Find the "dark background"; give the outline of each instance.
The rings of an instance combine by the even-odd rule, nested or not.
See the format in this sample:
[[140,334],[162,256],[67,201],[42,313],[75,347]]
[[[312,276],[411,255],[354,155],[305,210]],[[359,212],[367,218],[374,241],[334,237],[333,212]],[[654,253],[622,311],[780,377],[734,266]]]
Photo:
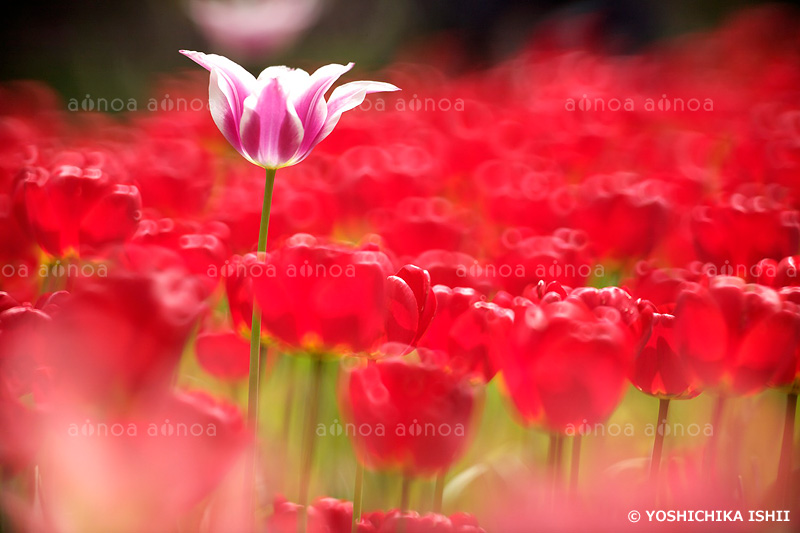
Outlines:
[[[618,52],[634,51],[656,39],[716,25],[729,13],[757,2],[741,0],[601,0],[582,2],[563,2],[549,0],[329,0],[322,14],[301,38],[288,49],[254,58],[232,57],[256,72],[270,63],[314,67],[324,63],[355,61],[359,68],[378,68],[410,49],[422,56],[432,36],[444,35],[463,52],[459,70],[492,63],[511,53],[534,34],[535,28],[547,28],[548,22],[563,16],[595,13],[605,34],[611,35]],[[64,98],[100,97],[115,98],[142,97],[160,74],[191,65],[176,50],[184,48],[215,52],[187,14],[188,0],[83,0],[59,1],[30,0],[7,3],[2,9],[0,80],[39,79],[56,88]]]

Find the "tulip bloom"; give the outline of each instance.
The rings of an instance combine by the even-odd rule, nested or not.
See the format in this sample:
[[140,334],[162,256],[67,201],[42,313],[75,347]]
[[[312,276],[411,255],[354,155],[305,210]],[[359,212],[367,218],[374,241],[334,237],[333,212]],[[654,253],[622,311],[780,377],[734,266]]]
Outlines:
[[579,297],[569,297],[563,301],[554,301],[539,305],[519,301],[515,307],[515,320],[510,334],[497,340],[495,347],[505,382],[512,401],[525,423],[542,423],[549,431],[562,432],[603,421],[612,413],[624,394],[628,374],[634,354],[636,341],[619,311],[613,307],[602,305],[592,309]]
[[247,160],[261,167],[273,169],[294,165],[304,160],[318,143],[327,137],[335,127],[343,113],[360,105],[368,94],[400,90],[393,85],[381,82],[365,81],[350,82],[335,88],[329,99],[325,102],[324,95],[341,76],[352,68],[353,62],[346,65],[332,64],[321,67],[311,75],[301,69],[294,69],[283,66],[269,66],[256,78],[239,65],[223,56],[192,51],[182,50],[183,54],[210,71],[209,100],[212,118],[228,142]]
[[353,435],[354,445],[359,461],[373,469],[399,469],[406,475],[430,475],[447,470],[466,448],[472,428],[473,414],[477,403],[476,390],[466,381],[437,365],[425,363],[413,363],[402,357],[389,357],[351,370],[340,391],[340,406],[348,421],[360,429]]
[[437,303],[437,312],[428,330],[421,340],[420,346],[436,351],[437,357],[454,373],[461,376],[476,377],[485,383],[489,382],[498,371],[490,354],[491,339],[504,333],[513,321],[513,312],[495,303],[484,302],[482,297],[473,289],[465,288],[451,288],[439,285],[434,287]]
[[694,285],[682,292],[678,299],[675,312],[676,319],[675,328],[677,348],[695,377],[706,387],[719,387],[724,393],[747,394],[756,392],[770,385],[780,371],[791,364],[797,342],[796,324],[793,311],[775,290],[759,285],[747,284],[738,277],[718,277],[711,280],[708,289]]
[[405,266],[395,273],[387,256],[381,252],[318,242],[311,236],[299,234],[294,236],[282,247],[269,255],[265,265],[243,262],[251,265],[250,274],[257,302],[263,308],[262,325],[273,337],[296,349],[320,352],[369,352],[385,341],[414,345],[432,319],[436,304],[427,272],[417,267]]
[[688,399],[696,397],[700,392],[697,385],[693,380],[685,363],[679,356],[676,350],[674,330],[675,317],[667,314],[654,314],[652,322],[652,332],[641,353],[637,356],[631,376],[631,380],[634,386],[646,394],[663,399]]

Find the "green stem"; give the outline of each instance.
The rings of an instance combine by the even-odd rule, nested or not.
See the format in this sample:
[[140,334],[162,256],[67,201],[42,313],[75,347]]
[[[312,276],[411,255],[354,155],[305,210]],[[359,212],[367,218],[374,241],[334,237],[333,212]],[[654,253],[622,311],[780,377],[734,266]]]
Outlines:
[[794,433],[798,396],[796,393],[789,393],[787,397],[783,436],[778,471],[778,488],[780,492],[780,497],[784,506],[790,504],[790,492]]
[[433,512],[436,513],[441,514],[442,510],[443,494],[445,485],[445,481],[446,471],[442,470],[437,476],[435,482],[434,493],[434,497]]
[[[254,441],[251,463],[248,470],[251,474],[252,484],[254,494],[257,471],[258,445],[257,447],[258,428],[259,387],[261,354],[261,311],[254,297],[253,302],[253,312],[251,326],[248,398],[248,424],[253,435]],[[265,255],[273,189],[276,171],[275,169],[266,169],[266,180],[262,208],[257,249],[258,261],[265,261]],[[255,498],[252,503],[255,505]]]
[[659,409],[656,430],[651,458],[650,473],[650,480],[656,493],[658,492],[657,487],[661,460],[664,440],[664,436],[667,419],[670,400],[661,398],[659,401]]
[[351,527],[351,533],[356,533],[358,522],[361,516],[362,502],[362,491],[364,468],[360,461],[356,460],[356,466],[355,483],[353,501],[353,509]]

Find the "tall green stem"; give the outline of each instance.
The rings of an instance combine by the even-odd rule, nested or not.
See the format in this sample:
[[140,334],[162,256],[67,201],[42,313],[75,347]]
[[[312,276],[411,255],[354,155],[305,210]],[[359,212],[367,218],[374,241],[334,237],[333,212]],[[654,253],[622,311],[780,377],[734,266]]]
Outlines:
[[[253,304],[253,312],[251,326],[248,398],[248,425],[254,437],[254,442],[252,455],[249,459],[248,471],[251,477],[251,486],[254,490],[248,491],[253,497],[251,509],[255,512],[255,481],[257,477],[258,441],[258,423],[259,389],[261,354],[261,312],[254,297]],[[265,261],[265,255],[272,198],[276,169],[266,169],[266,177],[257,248],[257,257],[259,261]]]
[[[248,418],[251,428],[255,433],[257,429],[258,417],[258,405],[260,370],[261,324],[261,311],[254,298],[253,305],[253,312],[251,326],[249,378],[248,399]],[[259,261],[265,261],[265,256],[272,198],[276,169],[266,169],[266,177],[257,248],[257,257]]]

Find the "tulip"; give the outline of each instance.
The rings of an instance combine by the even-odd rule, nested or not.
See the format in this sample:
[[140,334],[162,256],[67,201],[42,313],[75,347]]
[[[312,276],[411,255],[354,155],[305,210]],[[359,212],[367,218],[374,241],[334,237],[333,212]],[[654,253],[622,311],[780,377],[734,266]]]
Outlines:
[[[179,391],[152,397],[113,415],[103,415],[92,409],[84,409],[68,402],[53,406],[44,425],[43,446],[39,461],[47,465],[48,475],[42,476],[41,493],[48,502],[47,520],[54,522],[45,530],[136,532],[151,528],[162,531],[174,528],[176,523],[185,522],[203,500],[211,497],[237,462],[249,440],[238,407],[198,391]],[[166,493],[155,489],[169,479],[170,490]],[[103,512],[112,507],[119,510],[120,514]]]
[[214,54],[182,50],[183,54],[210,71],[209,100],[212,117],[225,138],[243,157],[252,163],[268,169],[276,169],[297,164],[305,159],[317,145],[331,133],[343,113],[360,105],[368,94],[400,90],[393,85],[381,82],[365,81],[350,82],[335,88],[329,99],[325,102],[324,95],[341,76],[352,68],[353,62],[347,65],[331,64],[320,68],[311,75],[301,69],[295,69],[279,66],[268,67],[256,78],[230,59]]
[[685,289],[678,298],[675,312],[676,320],[675,325],[676,347],[694,379],[707,388],[717,388],[721,394],[751,394],[761,390],[773,383],[779,371],[790,365],[797,344],[794,315],[775,290],[759,285],[747,284],[739,278],[719,277],[712,279],[708,288],[693,285]]
[[200,314],[205,311],[203,288],[198,281],[180,270],[174,268],[156,272],[112,272],[106,277],[90,278],[77,283],[73,293],[61,303],[44,336],[47,345],[40,356],[43,366],[51,370],[54,380],[43,393],[48,403],[69,402],[94,404],[116,411],[141,398],[161,393],[169,386],[188,338]]
[[713,263],[721,274],[730,274],[742,276],[742,269],[748,270],[764,258],[779,260],[796,252],[800,243],[800,226],[796,212],[788,210],[782,203],[766,197],[741,194],[737,193],[712,205],[702,206],[695,209],[691,221],[695,247],[700,260]]
[[406,475],[428,476],[447,469],[458,459],[465,449],[472,431],[473,414],[477,403],[474,387],[435,364],[410,362],[403,358],[389,357],[350,370],[339,391],[339,403],[346,419],[357,427],[371,428],[367,431],[358,431],[352,437],[358,460],[370,468],[379,469],[398,469]]
[[[430,326],[419,345],[435,352],[433,356],[457,375],[476,378],[486,383],[492,380],[497,371],[496,363],[490,353],[491,340],[507,331],[513,321],[513,312],[497,304],[486,302],[472,289],[460,288],[452,289],[440,285],[433,288],[437,301],[437,312]],[[432,355],[426,350],[420,354],[426,356]]]
[[636,340],[631,334],[619,311],[612,307],[600,306],[593,311],[578,297],[570,297],[565,300],[536,305],[529,302],[518,302],[514,310],[515,317],[511,333],[504,338],[499,338],[493,347],[509,394],[518,413],[526,423],[540,423],[552,432],[561,433],[606,420],[623,396],[627,377],[634,355]]
[[[228,142],[247,160],[266,169],[266,176],[257,244],[258,260],[262,259],[266,248],[276,169],[297,164],[305,159],[317,144],[331,133],[343,113],[360,105],[369,93],[399,90],[388,83],[364,81],[347,83],[335,89],[328,100],[324,99],[326,93],[341,76],[352,68],[353,64],[343,65],[333,64],[322,67],[311,75],[300,69],[275,66],[264,69],[257,79],[236,63],[222,56],[183,50],[183,54],[210,71],[209,100],[212,118]],[[258,424],[261,309],[254,304],[251,325],[250,352],[250,376],[248,388],[248,418],[251,427],[255,433]],[[252,469],[255,476],[255,456]]]
[[646,344],[641,352],[636,358],[632,372],[631,379],[634,386],[648,395],[667,400],[674,399],[688,399],[696,397],[700,393],[699,384],[695,382],[684,360],[680,358],[677,350],[674,327],[675,317],[667,314],[654,314],[652,321],[652,331]]
[[195,346],[198,363],[207,372],[222,380],[234,382],[247,377],[249,369],[249,344],[238,334],[232,331],[205,331],[198,334]]
[[61,257],[72,251],[79,253],[89,251],[94,252],[103,247],[120,243],[133,234],[141,215],[141,200],[138,188],[126,180],[114,158],[101,152],[61,152],[48,165],[28,167],[17,177],[24,201],[27,222],[38,244],[49,254]]
[[517,295],[521,294],[525,287],[541,280],[548,281],[555,281],[574,287],[584,285],[589,274],[593,272],[587,252],[586,236],[583,232],[561,228],[552,235],[530,235],[523,231],[511,229],[504,232],[501,241],[504,250],[495,257],[492,271],[488,273],[494,286],[498,286],[510,293]]
[[393,269],[387,256],[381,252],[319,242],[311,236],[299,234],[288,240],[285,245],[269,255],[265,265],[250,265],[250,274],[256,298],[263,310],[262,320],[265,330],[272,336],[294,350],[302,350],[320,355],[342,353],[369,353],[385,342],[395,342],[411,345],[415,344],[432,319],[436,304],[427,272],[417,267],[405,266],[392,276]]

